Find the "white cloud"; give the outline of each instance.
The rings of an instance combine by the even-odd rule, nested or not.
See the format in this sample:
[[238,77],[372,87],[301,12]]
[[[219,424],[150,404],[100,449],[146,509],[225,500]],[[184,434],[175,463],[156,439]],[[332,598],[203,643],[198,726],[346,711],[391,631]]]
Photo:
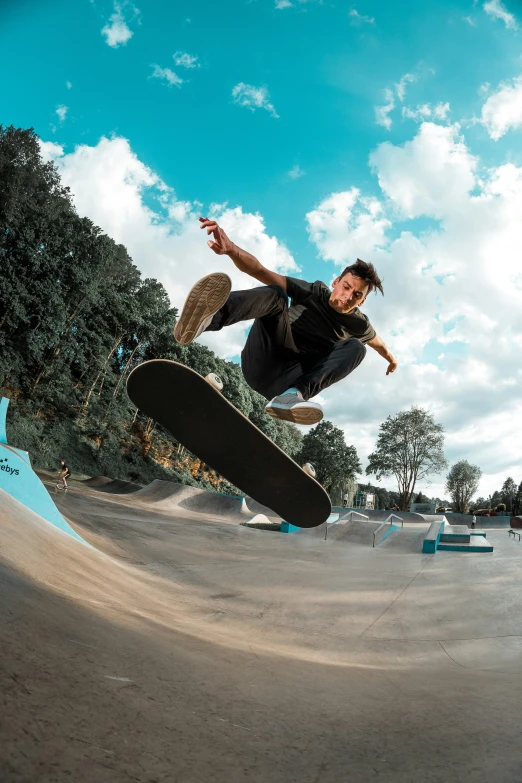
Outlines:
[[414,74],[406,73],[401,78],[399,82],[394,85],[394,90],[388,88],[384,88],[385,104],[374,107],[376,123],[390,130],[392,123],[391,117],[389,116],[396,107],[395,94],[401,103],[404,101],[407,84],[415,82],[417,78]]
[[356,258],[358,254],[363,258],[373,253],[377,247],[387,244],[386,231],[391,223],[383,217],[381,204],[375,199],[363,199],[355,187],[349,191],[332,194],[306,215],[310,239],[317,247],[322,258],[342,265]]
[[[466,144],[458,126],[442,126],[426,121],[411,140],[399,146],[384,142],[375,149],[369,159],[382,191],[382,199],[365,199],[354,186],[326,198],[307,216],[310,236],[323,260],[334,262],[337,271],[358,256],[374,263],[384,283],[385,297],[373,296],[363,305],[373,324],[399,359],[399,369],[391,376],[385,377],[386,364],[372,349],[355,375],[323,392],[326,415],[345,430],[348,442],[355,443],[363,460],[372,450],[380,423],[388,416],[417,404],[429,409],[446,430],[446,455],[452,463],[464,457],[484,470],[480,495],[497,488],[509,474],[521,482],[522,404],[520,400],[522,335],[522,290],[519,286],[522,239],[522,168],[509,163],[484,171]],[[421,217],[435,222],[432,228],[394,230],[395,221]],[[433,494],[443,483],[443,478],[434,477]],[[431,360],[424,358],[431,345]]]
[[510,130],[522,127],[522,77],[517,77],[510,83],[501,83],[496,92],[489,97],[482,107],[481,120],[492,139],[497,140]]
[[406,89],[407,84],[417,82],[417,77],[410,73],[406,73],[395,86],[396,93],[398,98],[402,102],[404,101]]
[[68,90],[72,89],[72,83],[70,81],[66,81],[66,86]]
[[128,26],[124,13],[124,9],[128,9],[128,13],[135,17],[139,16],[139,12],[137,8],[131,6],[127,3],[121,4],[115,2],[114,7],[114,12],[109,19],[109,23],[105,25],[101,32],[105,39],[107,44],[112,48],[116,48],[127,43],[134,34]]
[[491,0],[483,5],[485,12],[489,15],[504,22],[507,28],[514,29],[518,29],[518,25],[515,16],[508,11],[500,0]]
[[46,142],[40,141],[40,148],[42,159],[46,162],[62,157],[64,154],[64,150],[63,146],[53,142]]
[[169,86],[175,86],[180,87],[185,82],[174,72],[168,68],[162,68],[157,65],[153,65],[154,70],[149,78],[158,78],[167,82]]
[[469,16],[467,16],[463,17],[464,22],[465,21],[471,26],[476,26],[476,22]]
[[[174,191],[137,158],[126,139],[117,137],[112,139],[102,138],[96,146],[79,145],[70,154],[64,154],[63,148],[51,142],[41,142],[42,155],[47,160],[53,159],[58,166],[63,184],[70,186],[74,203],[80,215],[86,215],[118,243],[124,244],[144,276],[154,277],[163,283],[174,305],[180,309],[189,290],[196,280],[211,271],[226,271],[231,277],[235,288],[248,288],[260,284],[237,270],[228,257],[215,255],[206,245],[207,234],[199,228],[198,218],[204,209],[199,202],[178,199]],[[265,266],[283,273],[298,274],[298,268],[289,250],[275,237],[268,234],[262,215],[243,212],[241,206],[209,205],[208,214],[215,217],[236,242],[256,255]],[[225,358],[237,355],[244,345],[246,324],[239,324],[217,333],[207,333],[199,339]]]
[[375,119],[376,123],[383,126],[388,130],[391,129],[392,121],[389,115],[395,107],[395,101],[393,92],[389,88],[385,88],[384,93],[386,103],[383,106],[374,106],[375,114]]
[[68,109],[68,107],[64,105],[59,105],[56,109],[56,113],[59,119],[60,123],[64,122],[67,115]]
[[445,120],[450,110],[450,106],[449,103],[440,103],[433,106],[427,104],[419,105],[413,110],[408,107],[402,107],[402,115],[404,118],[411,119],[417,122],[421,122],[431,118],[441,120]]
[[349,10],[349,15],[352,20],[352,24],[374,24],[376,20],[372,17],[362,15],[355,9]]
[[176,52],[173,56],[176,65],[182,67],[189,69],[200,67],[197,56],[194,56],[187,53],[180,52]]
[[233,87],[232,94],[235,104],[248,108],[253,111],[259,108],[266,110],[275,118],[279,117],[274,107],[269,100],[269,95],[266,87],[256,87],[242,82]]
[[276,10],[280,10],[291,7],[294,5],[289,1],[291,0],[276,0],[275,5]]
[[291,179],[297,179],[302,177],[305,173],[301,168],[301,167],[297,164],[293,166],[291,170],[289,170],[288,175]]

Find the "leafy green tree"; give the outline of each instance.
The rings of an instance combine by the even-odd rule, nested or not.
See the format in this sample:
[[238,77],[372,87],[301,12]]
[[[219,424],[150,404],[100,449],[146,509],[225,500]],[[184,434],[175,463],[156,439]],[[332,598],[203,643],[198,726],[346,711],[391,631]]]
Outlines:
[[513,502],[515,497],[517,493],[517,487],[512,477],[508,477],[505,481],[503,485],[501,490],[503,501],[506,506],[507,511],[511,512],[513,507]]
[[386,476],[395,476],[398,484],[400,496],[400,508],[404,511],[408,509],[417,481],[435,473],[440,473],[447,465],[443,452],[444,435],[442,426],[436,423],[432,415],[421,408],[413,407],[409,410],[387,418],[380,427],[375,451],[369,457],[369,463],[365,473],[376,475],[378,480]]
[[482,473],[481,469],[477,466],[472,465],[466,460],[461,460],[454,464],[447,475],[446,488],[451,497],[454,512],[465,514],[469,512],[471,498],[477,491]]
[[513,515],[520,515],[522,511],[522,483],[521,481],[517,489],[517,492],[513,501],[513,506],[512,511]]
[[329,421],[323,420],[303,437],[302,447],[296,460],[302,465],[310,461],[316,469],[317,480],[322,484],[326,491],[330,492],[335,485],[341,485],[349,479],[353,479],[362,469],[355,447],[346,444],[343,431],[335,426]]

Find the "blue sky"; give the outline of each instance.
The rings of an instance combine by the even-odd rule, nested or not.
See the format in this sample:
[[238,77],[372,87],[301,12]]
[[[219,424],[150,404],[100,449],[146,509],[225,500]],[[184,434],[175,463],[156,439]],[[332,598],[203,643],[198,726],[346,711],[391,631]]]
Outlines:
[[[357,375],[325,394],[326,413],[358,447],[364,461],[384,416],[415,404],[426,404],[447,427],[449,460],[474,457],[478,437],[486,490],[520,467],[517,448],[490,446],[493,426],[505,443],[514,439],[509,423],[519,415],[521,324],[516,315],[522,284],[516,211],[521,214],[522,45],[520,4],[512,2],[321,2],[293,0],[231,0],[218,6],[205,1],[118,3],[84,0],[3,4],[0,14],[2,97],[0,123],[35,128],[74,194],[77,207],[128,248],[142,271],[162,279],[178,307],[193,277],[225,265],[209,253],[193,222],[199,213],[212,209],[237,241],[274,268],[311,279],[330,281],[337,270],[358,256],[375,262],[384,279],[386,298],[369,302],[367,310],[377,329],[400,357],[401,367],[392,383],[383,378],[379,357],[373,357]],[[245,334],[237,330],[208,343],[223,356],[236,356]],[[501,257],[506,279],[494,278]],[[234,285],[251,284],[235,275]]]

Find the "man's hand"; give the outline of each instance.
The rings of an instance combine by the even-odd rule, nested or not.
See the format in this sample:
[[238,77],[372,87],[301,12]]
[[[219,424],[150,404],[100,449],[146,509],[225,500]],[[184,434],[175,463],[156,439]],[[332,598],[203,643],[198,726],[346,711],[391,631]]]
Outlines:
[[214,239],[207,242],[209,248],[219,255],[228,255],[239,270],[247,274],[265,285],[280,285],[286,292],[286,277],[268,269],[261,264],[258,259],[246,251],[240,248],[232,242],[218,225],[216,221],[206,218],[200,217],[200,228],[206,228],[208,234],[213,234]]
[[367,343],[389,363],[387,368],[386,375],[388,375],[394,372],[398,365],[398,361],[380,337],[377,335]]
[[394,356],[390,361],[386,372],[386,376],[394,372],[398,365],[398,362]]
[[208,219],[200,216],[199,220],[201,224],[200,228],[206,228],[208,235],[213,234],[214,239],[208,240],[207,244],[216,254],[220,255],[229,254],[235,247],[234,243],[228,238],[223,229],[219,227],[216,221]]

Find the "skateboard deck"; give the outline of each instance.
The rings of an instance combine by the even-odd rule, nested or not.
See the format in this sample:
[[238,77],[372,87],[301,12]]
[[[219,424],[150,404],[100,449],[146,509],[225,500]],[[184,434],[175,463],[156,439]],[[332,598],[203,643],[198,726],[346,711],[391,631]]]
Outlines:
[[273,510],[286,521],[303,528],[314,527],[324,522],[331,513],[331,501],[324,488],[266,436],[205,379],[196,372],[177,362],[159,359],[142,363],[131,372],[127,381],[128,396],[137,408],[164,427],[174,438],[210,467],[255,500]]

